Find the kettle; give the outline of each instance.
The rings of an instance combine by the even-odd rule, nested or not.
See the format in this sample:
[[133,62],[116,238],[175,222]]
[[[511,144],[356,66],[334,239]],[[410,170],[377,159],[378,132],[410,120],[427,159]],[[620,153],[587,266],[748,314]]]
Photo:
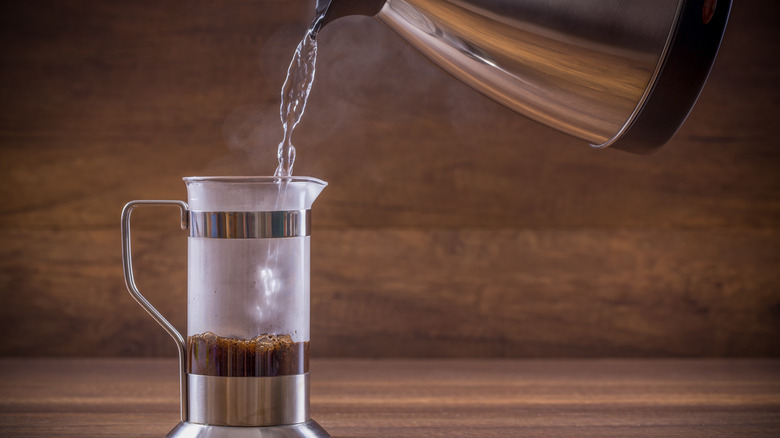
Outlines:
[[682,125],[701,92],[718,51],[730,12],[731,0],[317,0],[312,32],[313,37],[328,23],[348,15],[375,16],[435,63],[474,89],[526,117],[587,142],[598,148],[610,147],[637,153],[649,153],[666,143]]

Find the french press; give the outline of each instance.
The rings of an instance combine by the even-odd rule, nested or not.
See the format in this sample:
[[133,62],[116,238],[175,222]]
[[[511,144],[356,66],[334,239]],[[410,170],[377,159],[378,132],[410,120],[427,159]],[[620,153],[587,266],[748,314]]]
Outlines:
[[[307,177],[185,177],[189,202],[174,200],[129,201],[122,213],[123,261],[126,285],[132,296],[173,338],[178,348],[180,361],[181,421],[167,436],[211,438],[230,437],[330,437],[309,415],[310,270],[311,205],[327,184],[319,179]],[[187,340],[139,292],[133,277],[130,228],[132,209],[142,205],[165,205],[178,207],[181,212],[181,228],[188,231]]]

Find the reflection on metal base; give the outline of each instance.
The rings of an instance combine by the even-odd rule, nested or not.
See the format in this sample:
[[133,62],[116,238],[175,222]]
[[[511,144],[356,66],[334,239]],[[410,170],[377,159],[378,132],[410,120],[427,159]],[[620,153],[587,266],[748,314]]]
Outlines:
[[185,422],[181,422],[165,436],[168,438],[329,438],[330,436],[320,425],[313,420],[290,425],[257,427],[216,426]]
[[309,373],[268,377],[223,377],[188,374],[189,421],[193,423],[226,426],[250,427],[271,426],[289,424],[300,424],[310,419],[309,410]]

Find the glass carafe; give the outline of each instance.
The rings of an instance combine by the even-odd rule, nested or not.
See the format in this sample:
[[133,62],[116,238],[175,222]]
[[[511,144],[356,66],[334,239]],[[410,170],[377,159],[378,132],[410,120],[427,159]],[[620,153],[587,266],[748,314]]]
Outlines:
[[[329,436],[309,415],[310,244],[311,206],[327,183],[307,177],[185,177],[189,201],[132,201],[126,205],[122,215],[123,253],[126,283],[131,295],[177,342],[181,365],[182,422],[169,433],[168,437],[296,436],[319,437]],[[138,291],[133,278],[130,238],[130,213],[139,205],[172,205],[181,208],[183,229],[188,231],[187,339],[183,337]]]

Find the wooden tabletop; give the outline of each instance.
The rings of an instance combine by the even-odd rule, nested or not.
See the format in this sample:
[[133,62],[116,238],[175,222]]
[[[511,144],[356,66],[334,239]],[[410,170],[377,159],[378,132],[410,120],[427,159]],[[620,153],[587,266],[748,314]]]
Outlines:
[[[335,437],[602,437],[609,436],[654,437],[687,436],[713,437],[780,436],[780,360],[326,360],[315,360],[312,364],[312,416]],[[166,359],[1,359],[0,364],[0,436],[39,437],[61,436],[72,437],[163,437],[178,421],[177,362]]]

